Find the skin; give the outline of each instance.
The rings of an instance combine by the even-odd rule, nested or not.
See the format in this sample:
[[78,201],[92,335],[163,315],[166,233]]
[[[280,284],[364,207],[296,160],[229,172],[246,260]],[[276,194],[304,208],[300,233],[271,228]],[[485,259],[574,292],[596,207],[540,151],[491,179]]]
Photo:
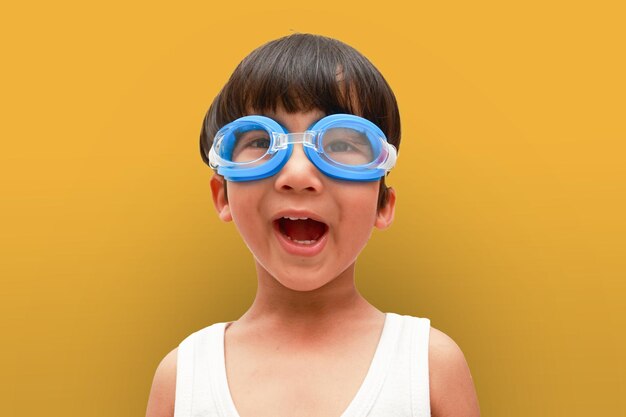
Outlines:
[[[354,396],[367,372],[382,330],[385,315],[366,301],[355,286],[355,262],[374,228],[384,229],[394,221],[395,191],[390,189],[388,204],[377,210],[378,182],[339,182],[324,176],[306,157],[301,147],[297,145],[287,164],[275,176],[261,180],[228,184],[228,199],[225,194],[223,177],[214,176],[211,181],[213,200],[219,216],[224,221],[233,221],[254,256],[258,282],[258,290],[253,304],[241,318],[228,326],[225,335],[225,360],[231,395],[241,417],[256,416],[340,416]],[[430,332],[429,352],[431,415],[437,417],[457,416],[472,417],[479,416],[478,403],[470,372],[462,352],[452,339],[434,328]],[[273,220],[285,211],[310,214],[329,226],[326,245],[321,252],[312,256],[298,256],[287,253],[276,239]],[[177,349],[173,349],[157,367],[148,404],[146,417],[173,417],[174,410]],[[265,113],[293,132],[300,132],[325,115],[319,110],[290,114],[279,108],[275,113]],[[307,378],[293,378],[296,374]],[[320,404],[320,397],[328,400]]]

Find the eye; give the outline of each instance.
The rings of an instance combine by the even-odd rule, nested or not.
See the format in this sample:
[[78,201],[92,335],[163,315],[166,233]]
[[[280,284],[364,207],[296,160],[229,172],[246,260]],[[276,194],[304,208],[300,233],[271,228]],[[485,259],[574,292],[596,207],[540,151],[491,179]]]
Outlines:
[[343,140],[337,140],[331,143],[330,143],[325,146],[325,151],[330,153],[331,152],[345,152],[356,151],[356,148],[353,146],[347,141]]
[[257,148],[268,149],[270,145],[270,140],[267,138],[259,138],[257,139],[253,139],[248,142],[245,146],[252,148]]

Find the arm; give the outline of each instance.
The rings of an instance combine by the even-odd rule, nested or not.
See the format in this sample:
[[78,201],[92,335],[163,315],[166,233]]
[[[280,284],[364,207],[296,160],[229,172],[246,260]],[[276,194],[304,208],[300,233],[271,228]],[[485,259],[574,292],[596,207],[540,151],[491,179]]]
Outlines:
[[153,381],[147,407],[146,417],[174,417],[174,412],[176,379],[177,347],[164,357],[164,358],[158,366]]
[[478,401],[469,368],[462,352],[456,343],[449,337],[441,331],[431,328],[429,346],[429,366],[431,413],[432,417],[479,417],[480,413]]

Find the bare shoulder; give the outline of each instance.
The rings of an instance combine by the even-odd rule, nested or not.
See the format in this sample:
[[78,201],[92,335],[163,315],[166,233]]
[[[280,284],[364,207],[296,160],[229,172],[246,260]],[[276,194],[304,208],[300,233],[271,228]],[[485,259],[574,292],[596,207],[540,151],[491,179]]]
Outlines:
[[429,343],[429,364],[430,386],[431,416],[436,417],[450,417],[454,416],[473,417],[479,417],[480,413],[477,396],[469,368],[463,353],[457,344],[448,335],[431,327]]
[[156,370],[151,389],[147,407],[146,417],[174,417],[175,392],[176,380],[177,354],[177,347],[163,358]]

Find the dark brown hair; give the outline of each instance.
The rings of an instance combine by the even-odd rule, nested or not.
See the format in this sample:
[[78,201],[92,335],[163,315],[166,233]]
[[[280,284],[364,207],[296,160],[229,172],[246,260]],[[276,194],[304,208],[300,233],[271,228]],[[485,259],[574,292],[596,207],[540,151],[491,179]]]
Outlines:
[[[326,114],[347,113],[361,116],[378,125],[385,134],[389,142],[399,149],[400,141],[400,120],[398,107],[394,94],[384,78],[368,59],[353,48],[337,40],[313,34],[293,34],[267,43],[256,49],[243,59],[212,103],[204,119],[200,136],[200,149],[202,158],[208,165],[208,154],[217,131],[226,124],[253,111],[259,113],[274,111],[280,104],[289,113],[319,109]],[[387,199],[386,186],[382,177],[378,205],[383,206]]]

